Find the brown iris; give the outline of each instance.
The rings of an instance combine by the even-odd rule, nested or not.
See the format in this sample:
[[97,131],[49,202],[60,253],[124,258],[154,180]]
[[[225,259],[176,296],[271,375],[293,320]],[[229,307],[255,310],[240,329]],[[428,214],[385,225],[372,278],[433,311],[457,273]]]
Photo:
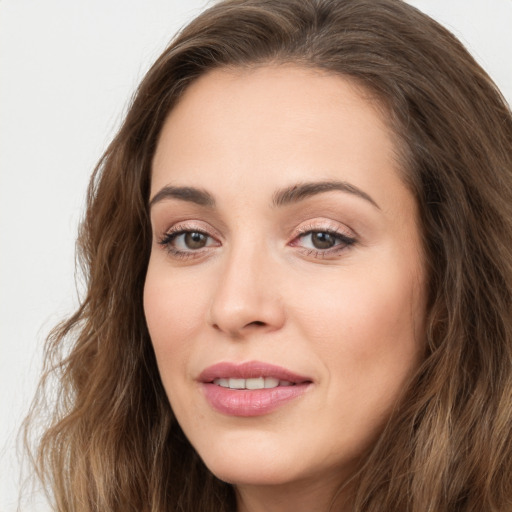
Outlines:
[[311,232],[311,239],[313,246],[317,249],[329,249],[335,245],[336,239],[331,233],[325,232]]
[[188,249],[200,249],[206,246],[208,236],[199,232],[187,232],[184,237],[184,241],[185,245]]

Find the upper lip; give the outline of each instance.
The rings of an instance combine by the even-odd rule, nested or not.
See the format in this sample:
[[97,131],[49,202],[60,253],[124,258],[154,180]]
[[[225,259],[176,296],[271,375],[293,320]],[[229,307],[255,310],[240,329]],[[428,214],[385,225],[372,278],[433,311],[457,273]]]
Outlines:
[[242,363],[221,362],[208,367],[201,372],[198,378],[199,382],[210,383],[216,379],[225,378],[241,378],[245,379],[263,377],[273,377],[283,381],[288,381],[296,384],[309,382],[313,379],[300,375],[280,366],[258,361],[250,361]]

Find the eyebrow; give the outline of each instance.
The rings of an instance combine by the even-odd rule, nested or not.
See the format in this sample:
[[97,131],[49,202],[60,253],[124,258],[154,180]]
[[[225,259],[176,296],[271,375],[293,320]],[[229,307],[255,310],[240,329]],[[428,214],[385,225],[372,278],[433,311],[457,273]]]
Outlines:
[[300,183],[286,188],[276,192],[273,196],[273,206],[283,206],[299,202],[309,197],[322,193],[333,191],[342,191],[354,195],[367,201],[380,210],[379,206],[371,196],[357,187],[347,182],[341,181],[324,181],[320,182],[316,182]]
[[[367,201],[379,210],[380,208],[374,199],[364,191],[349,183],[341,181],[323,181],[319,182],[298,183],[280,190],[274,193],[272,200],[272,205],[276,207],[280,207],[296,203],[318,194],[333,191],[340,191],[354,195]],[[156,203],[166,199],[176,199],[194,203],[198,205],[214,208],[216,204],[215,199],[210,193],[203,189],[192,187],[178,187],[169,185],[162,188],[151,200],[149,204],[150,209]]]
[[176,199],[193,203],[211,208],[215,207],[215,199],[210,193],[204,190],[193,187],[177,187],[168,185],[162,188],[151,200],[149,204],[150,208],[156,203],[166,199]]

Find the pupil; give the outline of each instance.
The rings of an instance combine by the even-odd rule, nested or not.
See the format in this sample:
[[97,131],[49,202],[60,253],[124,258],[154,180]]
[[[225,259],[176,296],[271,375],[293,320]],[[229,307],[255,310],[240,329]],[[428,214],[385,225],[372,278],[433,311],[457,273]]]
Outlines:
[[185,234],[185,242],[186,246],[190,249],[196,249],[203,248],[206,243],[206,237],[204,234],[197,232],[190,232]]
[[312,242],[315,248],[320,249],[327,249],[332,247],[335,243],[334,237],[331,234],[323,232],[313,232],[312,235]]

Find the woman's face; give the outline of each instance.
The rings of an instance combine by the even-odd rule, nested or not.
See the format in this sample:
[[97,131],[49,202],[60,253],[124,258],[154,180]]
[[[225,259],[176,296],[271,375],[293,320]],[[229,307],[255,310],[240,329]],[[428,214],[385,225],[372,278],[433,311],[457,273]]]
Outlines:
[[261,67],[253,70],[215,70],[192,84],[165,121],[154,158],[151,191],[153,243],[144,292],[145,313],[163,384],[173,410],[185,434],[211,471],[222,479],[243,487],[297,483],[303,486],[349,475],[363,452],[375,438],[423,355],[424,277],[416,203],[400,178],[393,138],[373,100],[351,82],[339,76],[289,65]]

